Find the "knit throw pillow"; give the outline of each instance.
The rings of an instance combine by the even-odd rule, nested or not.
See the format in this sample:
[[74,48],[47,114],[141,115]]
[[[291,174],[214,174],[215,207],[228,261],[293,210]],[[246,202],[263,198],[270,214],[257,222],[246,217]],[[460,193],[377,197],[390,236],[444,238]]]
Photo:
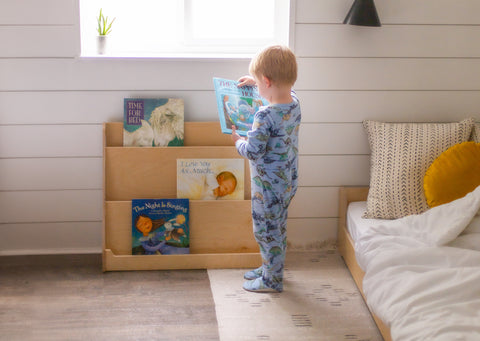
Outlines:
[[457,123],[386,123],[367,120],[363,122],[371,150],[370,187],[367,199],[367,206],[364,218],[394,219],[409,215],[422,213],[429,208],[425,196],[423,188],[423,178],[430,164],[443,152],[453,145],[467,141],[470,137],[474,123],[473,117]]
[[480,143],[480,123],[475,123],[473,127],[471,137],[471,141],[473,141],[477,143]]

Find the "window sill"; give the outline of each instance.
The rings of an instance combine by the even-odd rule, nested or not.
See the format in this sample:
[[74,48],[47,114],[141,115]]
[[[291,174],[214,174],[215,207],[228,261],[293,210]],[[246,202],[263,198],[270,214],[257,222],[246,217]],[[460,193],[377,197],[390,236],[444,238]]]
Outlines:
[[203,60],[250,60],[255,54],[229,54],[209,53],[197,54],[193,53],[183,54],[178,53],[166,54],[122,54],[114,53],[106,54],[84,54],[77,57],[80,59],[155,59],[168,61],[169,60],[177,60],[188,61],[192,60],[196,61]]

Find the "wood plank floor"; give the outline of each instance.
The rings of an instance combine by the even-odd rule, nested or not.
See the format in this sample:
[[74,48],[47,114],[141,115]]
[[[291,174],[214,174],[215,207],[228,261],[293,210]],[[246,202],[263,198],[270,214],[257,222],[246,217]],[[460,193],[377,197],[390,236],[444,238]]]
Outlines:
[[207,272],[203,270],[111,272],[101,272],[101,255],[55,255],[53,256],[18,256],[0,257],[0,340],[201,340],[219,340],[214,304]]

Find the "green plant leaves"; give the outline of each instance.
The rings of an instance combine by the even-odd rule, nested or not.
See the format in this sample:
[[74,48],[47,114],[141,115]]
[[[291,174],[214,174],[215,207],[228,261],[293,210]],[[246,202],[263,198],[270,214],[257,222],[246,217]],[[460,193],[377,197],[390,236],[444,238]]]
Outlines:
[[112,28],[112,25],[116,18],[114,18],[109,23],[108,19],[108,15],[106,18],[103,14],[102,9],[100,9],[99,15],[97,19],[97,25],[98,23],[97,31],[99,35],[107,35],[111,32]]

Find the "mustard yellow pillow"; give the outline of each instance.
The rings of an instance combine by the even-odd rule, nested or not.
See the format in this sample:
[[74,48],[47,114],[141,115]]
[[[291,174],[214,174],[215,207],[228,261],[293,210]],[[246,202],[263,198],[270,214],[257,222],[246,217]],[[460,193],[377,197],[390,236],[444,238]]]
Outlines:
[[462,197],[473,190],[480,185],[480,144],[471,141],[457,144],[451,147],[444,152],[437,158],[433,162],[426,171],[424,179],[424,190],[428,205],[432,207],[447,203]]

